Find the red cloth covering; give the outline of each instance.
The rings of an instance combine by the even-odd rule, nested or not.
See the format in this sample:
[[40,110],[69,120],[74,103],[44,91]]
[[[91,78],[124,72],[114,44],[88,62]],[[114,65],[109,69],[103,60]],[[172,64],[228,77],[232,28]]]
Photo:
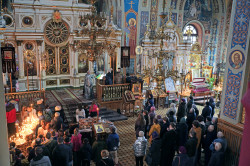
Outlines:
[[250,139],[250,121],[249,123],[250,117],[250,80],[248,83],[248,87],[247,91],[243,97],[241,101],[243,105],[245,108],[246,113],[245,116],[245,122],[244,126],[243,135],[241,146],[240,158],[239,165],[240,166],[249,166],[250,160],[249,154],[250,144],[249,137]]
[[99,111],[97,110],[99,110],[97,105],[95,104],[93,105],[91,105],[89,111],[89,113],[93,112],[97,112],[98,116],[99,115]]
[[[14,106],[12,107],[11,108],[12,104],[11,106],[7,106],[6,111],[6,115],[7,123],[14,123],[16,120],[16,110]],[[9,109],[10,108],[12,109]]]
[[71,142],[73,146],[73,151],[76,152],[80,150],[81,144],[82,146],[81,139],[82,135],[80,134],[79,134],[76,136],[72,135],[71,140]]

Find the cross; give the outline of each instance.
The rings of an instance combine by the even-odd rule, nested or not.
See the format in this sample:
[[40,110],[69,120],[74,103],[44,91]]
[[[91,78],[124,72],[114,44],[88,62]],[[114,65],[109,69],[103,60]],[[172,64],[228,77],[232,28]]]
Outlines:
[[132,3],[134,2],[132,1],[129,3],[131,6],[132,9],[132,5],[136,3]]
[[172,5],[169,9],[169,20],[172,20],[172,12],[173,8]]
[[150,26],[149,24],[149,22],[146,26],[147,28],[148,31]]

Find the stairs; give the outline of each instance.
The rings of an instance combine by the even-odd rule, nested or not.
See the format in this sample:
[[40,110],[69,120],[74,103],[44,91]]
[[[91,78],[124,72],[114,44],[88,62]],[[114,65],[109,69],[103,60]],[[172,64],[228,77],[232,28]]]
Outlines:
[[117,121],[127,120],[128,118],[125,116],[116,112],[117,111],[108,110],[105,108],[101,108],[99,114],[99,115],[101,118],[112,122]]

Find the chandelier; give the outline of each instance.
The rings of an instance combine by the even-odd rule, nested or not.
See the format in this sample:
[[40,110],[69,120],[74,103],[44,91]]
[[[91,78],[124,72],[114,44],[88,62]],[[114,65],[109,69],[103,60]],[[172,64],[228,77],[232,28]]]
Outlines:
[[[91,14],[83,15],[80,16],[80,24],[82,28],[81,30],[75,30],[74,32],[77,38],[78,37],[89,38],[89,40],[75,40],[73,44],[75,50],[81,51],[86,53],[88,56],[89,61],[95,61],[102,55],[105,50],[111,50],[110,52],[114,53],[114,49],[116,48],[116,45],[112,44],[113,43],[107,41],[107,38],[109,38],[112,31],[111,27],[106,24],[107,20],[104,13],[98,15],[95,7],[94,4],[96,2],[95,0],[91,0],[91,5],[92,3],[91,10]],[[111,16],[111,21],[112,19],[112,14]],[[111,10],[113,11],[113,7]]]

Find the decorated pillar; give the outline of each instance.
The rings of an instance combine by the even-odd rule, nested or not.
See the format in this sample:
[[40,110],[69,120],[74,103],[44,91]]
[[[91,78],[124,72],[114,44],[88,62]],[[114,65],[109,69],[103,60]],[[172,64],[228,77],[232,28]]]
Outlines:
[[37,57],[36,55],[37,61],[38,66],[37,64],[37,70],[39,73],[38,72],[39,80],[39,89],[42,89],[42,73],[41,62],[42,48],[42,42],[44,41],[40,40],[36,40],[37,46]]
[[18,40],[17,43],[17,50],[19,65],[18,63],[19,74],[19,78],[24,78],[24,65],[23,52],[22,43],[23,41],[22,40]]

